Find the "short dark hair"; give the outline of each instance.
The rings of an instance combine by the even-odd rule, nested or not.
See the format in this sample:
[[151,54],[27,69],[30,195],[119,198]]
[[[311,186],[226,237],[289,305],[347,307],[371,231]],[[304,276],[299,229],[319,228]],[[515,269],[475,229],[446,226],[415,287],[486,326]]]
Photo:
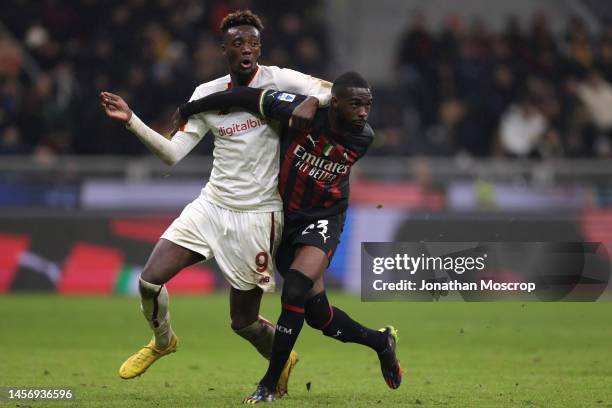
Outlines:
[[336,78],[333,84],[331,92],[334,95],[338,93],[338,91],[353,87],[356,88],[370,88],[369,84],[360,74],[356,72],[351,71],[342,74]]
[[226,33],[230,28],[238,26],[247,25],[254,27],[261,32],[264,28],[261,19],[255,14],[248,9],[244,9],[231,13],[224,17],[220,24],[219,28],[222,33]]

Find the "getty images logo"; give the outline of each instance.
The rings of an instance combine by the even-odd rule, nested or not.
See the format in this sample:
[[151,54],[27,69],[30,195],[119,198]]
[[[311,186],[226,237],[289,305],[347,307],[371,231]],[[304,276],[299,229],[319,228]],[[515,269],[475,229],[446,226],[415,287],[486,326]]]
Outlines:
[[291,328],[287,328],[281,325],[278,325],[277,323],[276,329],[281,333],[290,335],[291,333],[292,335],[292,330]]

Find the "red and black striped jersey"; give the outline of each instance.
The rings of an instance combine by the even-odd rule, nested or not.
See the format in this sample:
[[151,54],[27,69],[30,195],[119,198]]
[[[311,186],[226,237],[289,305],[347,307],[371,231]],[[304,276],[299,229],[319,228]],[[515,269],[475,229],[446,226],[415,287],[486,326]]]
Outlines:
[[346,211],[349,197],[349,181],[351,168],[367,151],[373,140],[374,134],[372,129],[367,123],[361,131],[355,132],[333,129],[329,120],[329,108],[319,108],[312,123],[310,132],[301,132],[289,127],[289,121],[293,111],[306,97],[279,91],[262,91],[259,103],[260,113],[266,117],[280,122],[281,152],[279,182],[279,190],[281,194],[286,215],[316,219],[324,218]]
[[239,87],[206,96],[183,105],[178,109],[182,117],[186,118],[195,113],[234,107],[248,110],[280,123],[281,150],[279,182],[279,189],[282,199],[286,217],[318,219],[342,213],[347,210],[349,194],[349,180],[351,168],[367,151],[373,140],[374,134],[372,128],[367,124],[359,132],[332,129],[329,119],[329,108],[318,108],[309,133],[304,133],[288,127],[294,109],[307,97],[285,92],[243,87]]

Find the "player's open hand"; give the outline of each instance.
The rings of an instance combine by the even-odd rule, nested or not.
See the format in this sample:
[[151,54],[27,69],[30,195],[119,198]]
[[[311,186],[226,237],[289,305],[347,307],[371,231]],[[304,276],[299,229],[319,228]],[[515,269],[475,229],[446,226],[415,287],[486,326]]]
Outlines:
[[178,108],[177,109],[174,113],[171,119],[172,131],[170,135],[171,136],[173,136],[177,131],[182,130],[182,129],[187,122],[187,119],[183,118]]
[[308,97],[296,107],[293,111],[292,116],[289,123],[291,128],[297,129],[297,130],[305,132],[310,130],[312,122],[318,108],[318,100],[313,97]]
[[107,116],[112,119],[122,122],[126,123],[130,119],[132,115],[132,111],[124,100],[119,96],[105,91],[100,93],[101,105]]

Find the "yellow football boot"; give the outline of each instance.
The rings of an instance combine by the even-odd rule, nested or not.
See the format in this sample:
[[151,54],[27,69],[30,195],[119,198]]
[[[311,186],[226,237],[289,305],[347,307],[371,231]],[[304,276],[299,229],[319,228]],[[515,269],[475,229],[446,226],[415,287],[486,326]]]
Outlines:
[[289,378],[293,369],[299,360],[297,352],[291,351],[290,355],[284,367],[276,387],[276,398],[282,398],[286,393],[287,395]]
[[163,350],[159,350],[155,347],[155,343],[154,339],[148,344],[127,359],[121,366],[119,370],[119,376],[124,379],[131,379],[141,375],[156,361],[160,358],[176,351],[177,350],[178,338],[174,334],[167,348]]

